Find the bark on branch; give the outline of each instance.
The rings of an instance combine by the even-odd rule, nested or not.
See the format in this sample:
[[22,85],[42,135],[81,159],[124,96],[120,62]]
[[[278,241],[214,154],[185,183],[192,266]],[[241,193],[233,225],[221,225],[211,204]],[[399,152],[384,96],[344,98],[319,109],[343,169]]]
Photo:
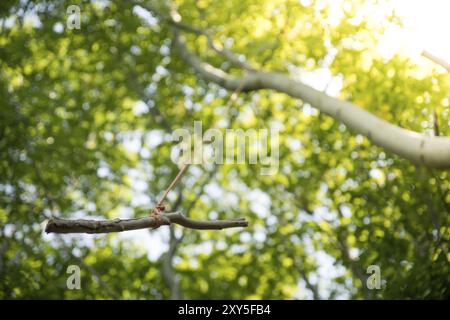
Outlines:
[[98,220],[86,220],[82,219],[76,220],[59,219],[55,218],[48,221],[45,230],[46,233],[102,233],[121,232],[125,231],[149,228],[156,228],[161,225],[165,225],[178,224],[186,228],[202,230],[219,230],[227,228],[242,227],[248,227],[248,222],[243,218],[224,220],[202,221],[198,220],[194,220],[186,217],[179,212],[162,214],[159,221],[153,217],[146,217],[130,219]]

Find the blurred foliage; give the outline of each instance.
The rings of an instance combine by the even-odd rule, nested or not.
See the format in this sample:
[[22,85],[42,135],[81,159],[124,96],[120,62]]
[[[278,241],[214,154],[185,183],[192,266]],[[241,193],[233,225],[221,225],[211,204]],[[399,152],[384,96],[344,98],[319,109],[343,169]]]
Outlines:
[[[194,120],[202,120],[204,128],[227,117],[222,108],[230,93],[198,78],[171,47],[172,31],[167,25],[127,1],[2,1],[0,45],[0,298],[77,298],[166,299],[171,291],[161,274],[161,259],[150,254],[167,250],[168,228],[148,232],[161,237],[146,246],[132,236],[110,235],[44,235],[45,220],[51,216],[112,218],[145,215],[179,169],[170,159],[172,150],[171,131],[179,127],[192,128]],[[242,94],[232,108],[234,128],[266,128],[274,124],[280,127],[280,169],[275,176],[260,176],[259,165],[223,165],[216,168],[193,166],[169,201],[173,205],[176,192],[180,193],[181,208],[197,219],[247,217],[251,226],[245,229],[209,232],[175,229],[183,237],[172,263],[184,298],[284,299],[317,297],[324,298],[448,298],[450,286],[449,253],[449,172],[427,170],[388,153],[302,102],[271,91]],[[400,126],[428,134],[432,132],[434,110],[439,116],[441,135],[450,135],[449,107],[450,75],[431,63],[418,64],[398,54],[387,60],[377,53],[376,46],[385,29],[400,22],[390,11],[385,11],[381,20],[372,19],[373,10],[383,10],[384,1],[343,1],[338,22],[330,23],[330,7],[323,1],[233,1],[191,0],[175,2],[185,23],[212,30],[215,40],[243,55],[257,67],[291,73],[294,78],[326,69],[343,82],[339,95]],[[187,35],[190,46],[209,62],[232,73],[239,72],[208,49],[204,38]],[[82,290],[66,289],[66,268],[73,263],[82,269]],[[383,282],[381,290],[366,289],[367,266],[380,265]],[[81,6],[81,30],[66,28],[66,8],[74,3]]]

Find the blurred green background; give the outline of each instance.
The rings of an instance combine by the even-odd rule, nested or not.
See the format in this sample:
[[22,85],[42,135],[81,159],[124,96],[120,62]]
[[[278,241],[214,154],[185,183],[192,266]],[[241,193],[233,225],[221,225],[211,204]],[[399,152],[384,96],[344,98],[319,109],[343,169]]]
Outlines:
[[[302,101],[268,90],[240,94],[228,113],[223,106],[232,93],[200,79],[172,46],[173,30],[149,11],[130,1],[23,1],[1,1],[0,66],[0,299],[40,298],[95,299],[367,299],[448,298],[450,287],[449,252],[449,171],[433,171],[392,155]],[[248,59],[258,68],[283,72],[333,96],[353,102],[387,120],[408,129],[433,135],[434,111],[438,116],[440,135],[450,135],[449,107],[450,73],[401,42],[409,37],[395,1],[249,1],[190,0],[172,2],[186,24],[210,30],[214,40]],[[217,166],[192,166],[168,198],[169,206],[197,219],[247,217],[249,228],[218,231],[183,230],[179,226],[106,235],[47,235],[42,231],[49,217],[84,218],[120,218],[146,216],[179,169],[171,159],[173,151],[172,131],[178,128],[192,128],[194,120],[201,120],[205,128],[219,122],[237,129],[280,127],[280,169],[275,176],[260,176],[260,164],[229,164]],[[231,73],[240,72],[208,48],[205,38],[186,33],[188,46],[206,61]],[[69,290],[66,285],[68,265],[81,267],[81,290]],[[368,266],[380,266],[382,285],[380,290],[367,289]],[[67,29],[67,7],[79,4],[81,16],[80,29]],[[428,37],[448,42],[443,28]],[[437,15],[446,1],[429,2]]]

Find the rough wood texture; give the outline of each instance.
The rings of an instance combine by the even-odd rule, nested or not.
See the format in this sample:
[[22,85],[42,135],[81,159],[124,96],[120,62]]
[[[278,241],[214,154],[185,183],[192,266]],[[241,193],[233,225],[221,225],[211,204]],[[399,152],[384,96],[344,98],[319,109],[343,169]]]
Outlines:
[[204,230],[218,230],[227,228],[242,227],[248,226],[248,222],[242,218],[227,220],[201,221],[187,218],[179,212],[162,214],[159,221],[153,216],[132,219],[96,220],[87,220],[83,219],[75,220],[59,219],[55,218],[49,220],[44,231],[48,233],[101,233],[120,232],[132,230],[158,227],[162,225],[178,224],[186,228]]

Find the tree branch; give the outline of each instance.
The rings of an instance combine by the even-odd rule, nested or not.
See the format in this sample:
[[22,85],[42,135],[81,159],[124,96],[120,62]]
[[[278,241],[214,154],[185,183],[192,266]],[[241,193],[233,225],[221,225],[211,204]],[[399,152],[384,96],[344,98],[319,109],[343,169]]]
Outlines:
[[[418,164],[423,164],[430,168],[445,169],[450,168],[450,137],[429,137],[413,131],[402,128],[378,117],[360,107],[349,102],[340,100],[329,96],[311,87],[284,74],[275,72],[257,71],[251,67],[241,66],[242,70],[252,70],[241,76],[233,76],[203,61],[189,50],[179,32],[184,31],[207,36],[209,44],[214,44],[206,31],[182,23],[179,14],[172,10],[169,16],[163,15],[152,7],[143,6],[174,27],[175,33],[173,44],[178,49],[181,56],[189,65],[207,81],[215,83],[228,90],[235,90],[242,85],[241,93],[263,89],[270,89],[287,94],[292,97],[300,99],[346,125],[355,132],[363,135],[377,145],[399,156]],[[236,63],[236,54],[228,54],[215,50],[231,62]]]
[[231,51],[225,49],[222,45],[215,42],[211,34],[208,30],[200,28],[195,27],[181,22],[180,16],[173,10],[168,10],[171,12],[167,15],[163,14],[149,4],[139,3],[141,2],[135,2],[135,4],[140,6],[145,9],[157,15],[160,19],[164,21],[178,30],[183,30],[183,31],[195,34],[199,36],[205,36],[208,44],[211,49],[218,54],[236,66],[241,68],[247,71],[255,71],[254,67],[243,59]]
[[149,228],[154,228],[160,225],[165,225],[178,224],[186,228],[202,230],[219,230],[227,228],[242,227],[248,227],[248,222],[243,218],[225,220],[203,221],[187,218],[179,212],[162,214],[159,219],[163,220],[159,223],[154,217],[146,217],[130,219],[98,220],[87,220],[81,219],[77,220],[57,219],[50,219],[47,224],[45,229],[45,233],[100,233],[121,232],[125,231]]
[[230,75],[222,70],[202,61],[188,49],[180,35],[176,33],[174,43],[184,60],[198,73],[206,80],[217,84],[228,90],[234,90],[244,82],[241,92],[246,92],[264,89],[270,89],[287,94],[292,97],[300,99],[346,125],[354,131],[365,136],[375,144],[399,156],[418,164],[423,164],[431,168],[444,169],[450,168],[450,137],[442,136],[428,136],[396,126],[349,102],[340,100],[329,96],[282,73],[259,71],[248,73],[240,77]]

